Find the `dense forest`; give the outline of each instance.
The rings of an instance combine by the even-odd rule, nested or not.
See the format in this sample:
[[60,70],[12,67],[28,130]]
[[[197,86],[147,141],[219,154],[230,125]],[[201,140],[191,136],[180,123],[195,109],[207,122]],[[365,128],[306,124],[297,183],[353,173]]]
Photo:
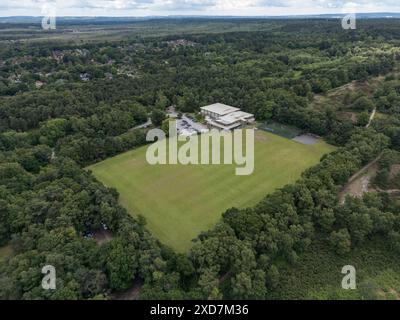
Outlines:
[[[384,190],[400,188],[400,176],[390,177],[390,167],[400,162],[400,75],[398,71],[400,56],[400,20],[362,20],[357,30],[342,30],[338,20],[255,21],[263,26],[259,31],[180,34],[78,44],[53,41],[38,45],[30,42],[8,41],[0,49],[0,246],[11,246],[12,254],[0,259],[0,299],[109,299],[113,293],[128,289],[135,283],[141,283],[140,299],[221,299],[336,298],[331,293],[309,292],[322,279],[301,277],[303,269],[330,269],[324,262],[310,258],[320,253],[339,260],[368,251],[382,261],[379,255],[390,255],[388,265],[400,259],[400,200]],[[145,144],[146,129],[134,128],[151,118],[156,126],[162,122],[166,108],[173,104],[181,112],[198,112],[200,107],[217,101],[236,106],[255,114],[258,121],[272,121],[293,126],[322,137],[339,148],[322,158],[320,164],[304,172],[300,180],[269,195],[253,208],[227,210],[215,227],[200,234],[188,254],[178,254],[159,242],[147,231],[145,218],[131,217],[119,203],[117,190],[103,186],[85,167],[106,158]],[[379,188],[379,192],[367,193],[361,198],[347,197],[345,203],[339,202],[339,192],[352,175],[379,156],[379,170],[374,182]],[[316,99],[350,83],[363,83],[372,79],[380,79],[374,92],[347,94],[340,105],[333,99],[322,106],[315,103]],[[41,267],[48,263],[57,268],[57,291],[44,291],[41,287]],[[113,234],[112,240],[100,245],[87,235],[106,228]],[[374,288],[367,280],[354,298],[370,298]],[[296,288],[285,286],[285,275],[299,275]],[[375,109],[380,114],[367,129],[368,115]],[[343,115],[355,113],[357,120]]]

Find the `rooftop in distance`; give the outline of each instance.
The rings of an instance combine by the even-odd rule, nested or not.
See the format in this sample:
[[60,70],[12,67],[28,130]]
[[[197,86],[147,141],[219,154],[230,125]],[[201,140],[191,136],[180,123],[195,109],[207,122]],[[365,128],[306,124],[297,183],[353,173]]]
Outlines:
[[242,120],[250,120],[254,118],[254,115],[243,111],[235,111],[219,118],[218,121],[219,122],[223,124],[228,125],[236,122]]
[[240,108],[238,108],[219,103],[216,103],[208,106],[201,107],[201,112],[203,116],[204,116],[209,128],[215,128],[221,130],[230,130],[241,127],[248,124],[254,123],[255,119],[254,115],[246,112],[241,111]]
[[241,109],[234,107],[230,106],[220,103],[216,103],[207,106],[201,107],[201,110],[207,111],[214,114],[218,116],[223,116],[236,111],[238,111]]

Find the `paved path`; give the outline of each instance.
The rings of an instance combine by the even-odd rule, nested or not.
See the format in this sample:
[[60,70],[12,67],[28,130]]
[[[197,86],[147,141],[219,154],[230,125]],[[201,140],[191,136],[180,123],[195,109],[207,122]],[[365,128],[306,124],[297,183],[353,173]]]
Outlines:
[[138,129],[146,128],[150,126],[151,124],[152,126],[152,122],[150,118],[148,118],[148,120],[144,123],[140,125],[134,127],[128,130],[131,131]]

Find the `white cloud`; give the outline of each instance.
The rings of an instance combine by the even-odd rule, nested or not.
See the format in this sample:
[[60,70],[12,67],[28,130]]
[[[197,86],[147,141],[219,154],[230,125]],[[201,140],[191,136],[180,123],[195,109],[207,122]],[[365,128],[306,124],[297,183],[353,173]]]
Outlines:
[[160,15],[189,14],[226,15],[275,15],[298,14],[337,13],[345,11],[346,7],[351,6],[359,11],[368,12],[400,12],[400,0],[352,0],[348,1],[342,0],[229,0],[46,0],[0,0],[0,16],[19,15],[40,15],[41,9],[44,3],[49,3],[56,4],[58,15],[75,15],[80,16],[84,15],[127,16]]

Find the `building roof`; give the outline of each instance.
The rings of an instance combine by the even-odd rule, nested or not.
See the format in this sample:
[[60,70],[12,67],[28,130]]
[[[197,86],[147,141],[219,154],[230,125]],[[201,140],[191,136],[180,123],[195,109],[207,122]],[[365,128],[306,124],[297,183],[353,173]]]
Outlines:
[[238,111],[241,109],[237,108],[223,104],[219,103],[217,103],[207,106],[201,107],[202,110],[208,111],[216,114],[220,116],[223,116],[233,112]]
[[246,112],[241,111],[237,111],[228,114],[219,118],[217,121],[225,125],[229,125],[242,120],[246,120],[254,117],[254,115]]

